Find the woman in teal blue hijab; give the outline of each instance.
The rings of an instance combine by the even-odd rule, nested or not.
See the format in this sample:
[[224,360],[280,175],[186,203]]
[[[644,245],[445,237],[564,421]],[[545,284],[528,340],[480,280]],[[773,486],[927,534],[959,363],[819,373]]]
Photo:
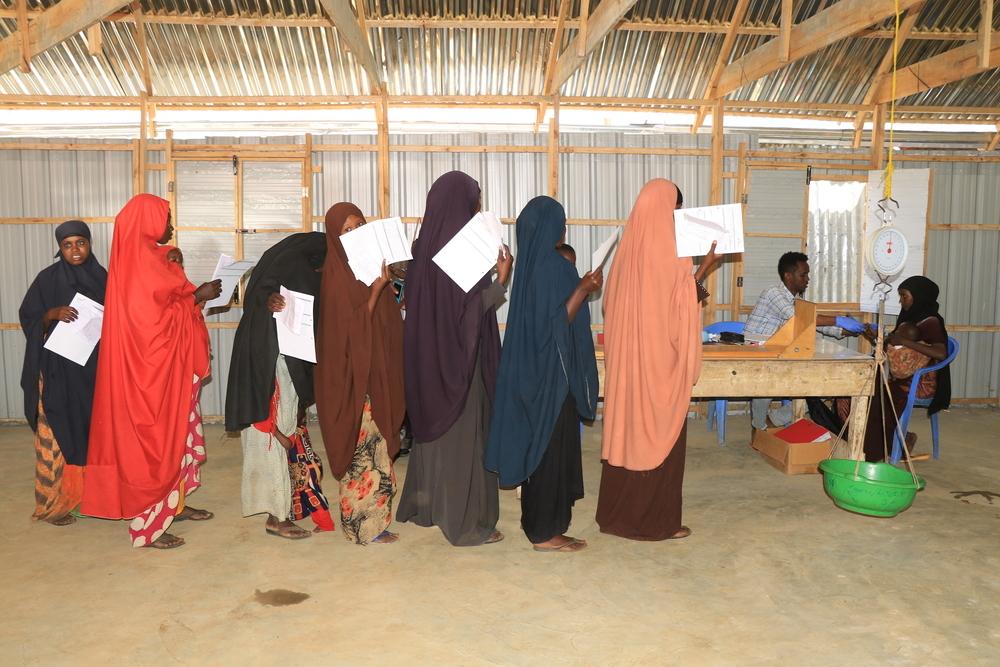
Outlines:
[[520,213],[516,225],[518,252],[486,456],[486,469],[498,472],[502,487],[521,485],[522,529],[537,551],[579,551],[587,542],[566,536],[575,501],[583,497],[580,420],[594,420],[599,386],[586,298],[603,284],[602,272],[588,273],[581,279],[574,265],[561,256],[555,248],[564,240],[566,216],[562,204],[545,196],[532,199]]

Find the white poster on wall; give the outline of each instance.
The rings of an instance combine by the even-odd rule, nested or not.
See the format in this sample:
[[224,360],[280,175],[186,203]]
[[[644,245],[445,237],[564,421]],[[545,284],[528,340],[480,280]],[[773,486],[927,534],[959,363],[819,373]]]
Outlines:
[[[901,311],[896,286],[906,278],[923,273],[930,181],[930,169],[895,169],[893,176],[892,198],[900,204],[892,224],[907,238],[908,253],[904,268],[900,273],[888,279],[892,287],[885,299],[885,313],[891,315],[896,315]],[[864,229],[860,300],[862,312],[878,313],[881,292],[877,287],[880,279],[868,264],[866,259],[872,233],[883,224],[878,215],[878,203],[884,196],[885,171],[869,171],[866,212]]]

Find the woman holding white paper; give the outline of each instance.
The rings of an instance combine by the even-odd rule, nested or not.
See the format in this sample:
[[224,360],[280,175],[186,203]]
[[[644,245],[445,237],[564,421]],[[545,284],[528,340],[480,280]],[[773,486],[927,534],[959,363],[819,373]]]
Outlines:
[[429,192],[419,236],[413,246],[413,259],[407,273],[407,312],[404,341],[406,399],[414,439],[397,516],[398,520],[428,527],[436,524],[453,546],[469,546],[497,542],[504,536],[495,528],[499,517],[499,492],[497,475],[484,469],[484,456],[500,354],[500,341],[496,309],[503,301],[513,261],[509,252],[499,252],[496,281],[487,273],[467,293],[432,260],[482,207],[479,184],[463,172],[453,171],[438,178]]
[[395,493],[395,477],[391,462],[399,453],[401,428],[405,411],[402,371],[402,353],[403,320],[392,290],[386,288],[390,281],[388,270],[384,265],[380,276],[368,288],[352,271],[340,236],[366,222],[362,213],[354,204],[343,202],[330,208],[326,215],[327,254],[322,277],[317,335],[317,365],[315,373],[315,396],[320,425],[332,473],[340,482],[340,516],[345,538],[357,544],[396,542],[398,536],[388,531],[392,518],[392,499]]
[[83,366],[44,348],[45,341],[59,322],[70,323],[77,319],[80,313],[69,304],[79,294],[100,304],[104,302],[107,272],[91,253],[91,231],[85,223],[74,220],[60,224],[55,231],[58,261],[42,270],[28,289],[19,311],[21,326],[27,340],[21,380],[25,403],[25,417],[35,433],[36,469],[34,519],[57,525],[67,525],[76,521],[71,512],[80,504],[82,493],[98,354],[96,348]]

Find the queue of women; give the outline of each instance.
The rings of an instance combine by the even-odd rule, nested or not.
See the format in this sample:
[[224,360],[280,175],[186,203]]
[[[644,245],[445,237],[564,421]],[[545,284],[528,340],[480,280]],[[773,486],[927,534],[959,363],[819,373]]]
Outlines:
[[[326,231],[292,235],[266,251],[250,276],[232,352],[225,408],[226,429],[240,432],[243,460],[241,496],[243,516],[262,516],[266,533],[294,541],[337,528],[355,544],[396,542],[392,519],[438,529],[452,546],[498,543],[499,489],[521,486],[521,527],[535,551],[578,552],[588,543],[568,535],[574,503],[584,496],[580,422],[594,420],[597,412],[598,382],[588,300],[604,287],[606,383],[597,521],[602,532],[634,540],[677,539],[691,534],[681,521],[687,411],[701,363],[700,302],[707,297],[702,282],[717,260],[712,251],[695,271],[692,259],[676,257],[673,214],[681,195],[671,182],[659,178],[644,185],[627,222],[606,285],[600,270],[583,275],[556,249],[565,241],[566,217],[562,204],[544,195],[529,201],[516,220],[517,261],[503,248],[495,269],[466,293],[431,260],[481,208],[480,185],[465,173],[449,172],[433,183],[406,276],[405,319],[388,268],[370,287],[355,278],[339,237],[365,223],[363,212],[351,203],[338,203],[326,212]],[[116,217],[108,271],[91,254],[89,228],[77,220],[57,227],[58,261],[38,274],[21,305],[20,316],[27,343],[22,379],[26,416],[36,435],[35,519],[63,526],[83,516],[126,521],[132,546],[169,549],[185,543],[168,531],[173,521],[206,521],[214,515],[187,502],[200,483],[199,469],[206,456],[198,396],[210,373],[210,346],[201,308],[222,290],[218,281],[196,286],[186,278],[181,251],[168,244],[173,233],[168,201],[144,193],[131,199]],[[105,305],[101,343],[83,367],[43,347],[54,326],[78,317],[70,302],[77,292]],[[273,314],[286,308],[279,287],[315,295],[316,365],[280,353]],[[310,439],[305,411],[315,404],[329,470],[338,488],[323,490],[323,464]],[[394,470],[404,418],[408,419],[414,442],[401,491]],[[496,311],[507,298],[510,308],[502,347]],[[297,524],[309,517],[313,529]]]

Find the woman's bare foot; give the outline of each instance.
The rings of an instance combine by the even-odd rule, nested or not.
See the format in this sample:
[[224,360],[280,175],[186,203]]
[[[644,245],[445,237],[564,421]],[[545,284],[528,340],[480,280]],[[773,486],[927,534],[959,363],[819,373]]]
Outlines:
[[483,544],[493,544],[502,541],[504,537],[503,533],[498,530],[494,530],[489,537],[485,540]]
[[543,552],[575,552],[583,550],[588,546],[585,540],[575,538],[564,535],[559,535],[547,541],[539,543],[533,544],[533,550]]
[[174,519],[174,521],[183,521],[187,520],[196,521],[204,521],[212,519],[214,515],[212,512],[187,506]]
[[691,535],[692,533],[691,529],[686,526],[682,526],[679,530],[666,539],[682,539],[687,537]]
[[163,533],[161,536],[146,546],[155,549],[171,549],[179,547],[185,544],[185,541],[181,538],[168,533]]
[[312,536],[312,532],[298,526],[290,520],[280,521],[274,515],[268,515],[265,525],[265,530],[267,534],[276,536],[287,539],[296,540],[307,538]]

